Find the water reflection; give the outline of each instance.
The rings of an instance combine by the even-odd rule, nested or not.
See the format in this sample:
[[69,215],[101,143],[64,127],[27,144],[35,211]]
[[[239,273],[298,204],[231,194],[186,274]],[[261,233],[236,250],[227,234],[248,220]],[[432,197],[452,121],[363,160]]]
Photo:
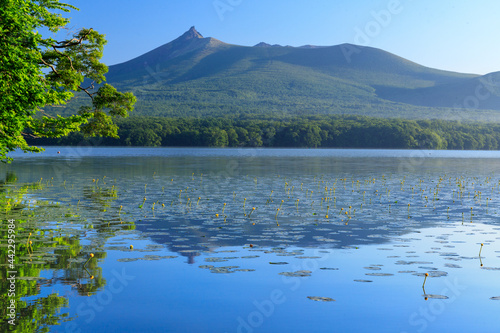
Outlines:
[[[368,157],[323,156],[317,153],[307,157],[284,154],[272,157],[243,154],[196,156],[175,153],[163,156],[113,157],[113,150],[109,149],[110,158],[91,157],[63,160],[50,157],[33,161],[36,165],[37,175],[29,161],[12,165],[23,179],[49,178],[52,185],[43,192],[45,196],[71,204],[83,206],[108,222],[95,224],[99,232],[111,231],[113,225],[121,224],[124,216],[136,222],[138,231],[183,256],[192,264],[199,254],[218,247],[231,246],[242,246],[253,243],[263,246],[274,246],[278,245],[304,247],[337,248],[387,242],[394,237],[422,227],[431,227],[443,222],[443,215],[449,221],[493,223],[497,217],[498,202],[492,178],[496,165],[496,159],[425,158],[412,162],[413,168],[401,168],[409,157],[392,157],[380,158]],[[475,177],[466,176],[473,168]]]
[[[104,157],[23,159],[1,169],[8,172],[0,189],[4,207],[10,207],[2,218],[13,215],[24,224],[20,237],[24,243],[30,231],[34,240],[33,253],[24,248],[22,263],[28,277],[44,276],[45,280],[23,281],[28,289],[19,302],[33,303],[47,296],[44,290],[60,286],[69,287],[74,294],[66,295],[58,306],[64,310],[67,298],[78,304],[78,296],[93,297],[104,294],[106,285],[111,283],[109,269],[129,267],[138,281],[117,298],[127,306],[119,310],[105,309],[86,329],[97,332],[108,321],[116,323],[116,330],[140,328],[132,313],[150,313],[151,324],[177,331],[201,331],[209,324],[216,331],[234,331],[240,323],[235,318],[248,319],[256,293],[260,302],[268,288],[289,292],[279,311],[269,318],[268,330],[277,330],[285,323],[308,330],[307,322],[314,321],[319,329],[326,331],[334,325],[341,330],[367,331],[375,323],[362,321],[358,313],[370,314],[388,328],[396,322],[403,328],[422,297],[434,302],[459,295],[463,290],[456,286],[454,294],[442,286],[458,276],[474,293],[476,308],[484,309],[480,299],[495,299],[494,284],[499,279],[492,245],[496,239],[499,211],[497,163],[496,159],[424,159],[408,163],[408,157],[375,158],[308,156],[220,156],[209,155],[190,157],[185,155],[113,157],[113,149],[98,152]],[[317,300],[335,299],[345,311],[329,312],[323,308],[312,308],[324,302],[301,303],[309,296]],[[53,321],[70,320],[79,307],[71,308]],[[157,311],[165,304],[175,304],[178,311],[171,314]],[[399,309],[389,317],[381,311],[395,304]],[[468,295],[457,307],[472,308]],[[180,314],[188,312],[197,318],[200,326]],[[425,285],[420,291],[425,273],[430,275]],[[219,274],[230,274],[232,278],[224,279]],[[87,324],[81,319],[74,319],[81,325]],[[85,266],[91,252],[95,255]],[[485,244],[478,257],[481,242]],[[19,177],[17,185],[11,183]]]
[[[0,182],[0,215],[2,234],[0,242],[0,255],[2,259],[0,289],[7,292],[12,282],[6,278],[15,275],[15,291],[9,294],[3,293],[0,306],[5,312],[10,304],[15,304],[14,318],[8,318],[4,313],[0,326],[2,331],[34,332],[44,330],[48,328],[75,319],[68,314],[68,298],[50,291],[58,284],[70,286],[79,296],[90,296],[103,289],[106,283],[99,265],[106,257],[106,253],[103,249],[106,239],[113,236],[117,230],[133,229],[133,225],[129,222],[125,223],[117,214],[108,214],[110,218],[105,221],[93,218],[91,224],[85,221],[84,216],[94,216],[96,210],[101,212],[109,206],[109,191],[89,196],[84,195],[77,206],[67,206],[44,198],[48,188],[55,188],[52,181],[45,182],[25,183],[18,182],[17,173],[11,171],[6,173],[4,180]],[[14,221],[16,246],[14,251],[9,246],[8,220]],[[91,229],[94,236],[90,244],[82,245],[82,240]],[[83,265],[91,252],[94,258]],[[14,319],[15,326],[11,326],[8,319]],[[120,220],[119,224],[110,222]]]

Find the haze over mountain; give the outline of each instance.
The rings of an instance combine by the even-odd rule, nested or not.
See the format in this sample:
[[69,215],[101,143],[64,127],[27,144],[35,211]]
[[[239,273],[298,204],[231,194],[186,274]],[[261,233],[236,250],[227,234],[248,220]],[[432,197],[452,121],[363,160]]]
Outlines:
[[107,81],[121,90],[133,91],[138,98],[134,115],[175,116],[196,116],[255,113],[277,115],[324,114],[358,114],[387,117],[471,119],[495,120],[500,108],[500,71],[483,76],[445,71],[425,67],[379,49],[346,44],[331,46],[319,46],[307,45],[300,47],[273,45],[262,42],[252,47],[228,44],[214,38],[205,38],[192,26],[188,31],[178,38],[132,60],[108,67]]

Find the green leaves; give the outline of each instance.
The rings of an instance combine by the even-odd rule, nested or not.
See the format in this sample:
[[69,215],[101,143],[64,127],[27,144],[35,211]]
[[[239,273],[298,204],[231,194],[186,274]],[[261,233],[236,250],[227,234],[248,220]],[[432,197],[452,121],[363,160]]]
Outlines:
[[[56,33],[70,21],[55,11],[69,12],[77,7],[54,0],[3,0],[0,9],[0,94],[2,98],[0,102],[0,161],[8,162],[7,153],[16,149],[38,152],[42,149],[28,146],[25,139],[28,135],[42,137],[61,137],[80,130],[89,135],[108,135],[117,138],[117,127],[113,123],[113,117],[126,117],[132,109],[137,99],[130,93],[121,93],[107,83],[95,88],[106,80],[104,75],[108,70],[107,66],[100,61],[106,40],[103,35],[92,29],[83,29],[74,34],[69,40],[57,41],[52,38],[45,38],[36,30],[44,27]],[[40,109],[48,105],[63,105],[71,99],[76,91],[84,91],[92,102],[92,107],[83,109],[79,114],[63,117],[57,114],[48,115]]]
[[35,136],[44,137],[51,137],[55,138],[67,135],[72,132],[79,131],[80,125],[87,123],[90,116],[88,115],[73,115],[75,116],[65,117],[57,116],[56,118],[46,117],[45,116],[40,119],[33,119],[29,124],[29,126]]
[[126,117],[128,116],[128,112],[133,110],[133,106],[136,101],[136,97],[131,93],[121,93],[117,91],[114,87],[108,84],[105,84],[99,88],[97,94],[94,98],[93,103],[94,108],[98,110],[108,108],[110,115],[117,116]]
[[104,112],[99,110],[94,110],[94,113],[86,112],[82,113],[85,115],[90,115],[89,120],[85,125],[81,126],[81,130],[85,135],[94,137],[95,136],[107,136],[115,138],[119,138],[117,132],[118,128],[113,122],[111,117]]

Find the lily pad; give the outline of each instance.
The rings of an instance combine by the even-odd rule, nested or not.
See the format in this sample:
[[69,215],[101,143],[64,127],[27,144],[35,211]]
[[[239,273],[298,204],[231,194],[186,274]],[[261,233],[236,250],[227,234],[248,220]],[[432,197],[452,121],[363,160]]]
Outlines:
[[143,259],[141,258],[119,258],[121,259],[117,259],[117,261],[122,262],[129,262],[136,261],[140,259]]
[[431,271],[437,271],[438,269],[439,268],[431,267],[423,266],[419,266],[418,268]]
[[278,274],[281,275],[289,277],[306,277],[311,276],[311,273],[313,272],[306,270],[298,270],[300,271],[290,272],[282,272]]
[[421,264],[433,264],[433,262],[417,261],[408,261],[400,260],[395,263],[397,265],[404,265]]
[[107,250],[111,250],[124,251],[129,250],[129,247],[123,246],[108,246],[104,248]]
[[16,280],[21,280],[32,281],[43,280],[46,278],[40,277],[35,277],[25,276],[23,277],[16,277]]
[[70,263],[82,263],[87,261],[87,259],[83,258],[71,258],[67,260]]
[[298,256],[295,258],[300,259],[319,259],[323,257],[318,256]]
[[210,269],[211,273],[223,274],[234,273],[235,271],[225,267],[214,267]]
[[164,247],[163,245],[155,244],[150,244],[146,245],[146,248],[151,249],[163,249]]
[[446,299],[450,298],[448,296],[433,294],[425,294],[422,296],[432,299]]
[[307,298],[312,299],[310,300],[317,301],[328,302],[335,301],[334,299],[327,297],[311,296],[307,296]]
[[209,257],[204,259],[206,260],[204,261],[209,262],[222,262],[227,261],[229,260],[217,257]]
[[33,260],[29,261],[25,261],[22,263],[26,264],[30,264],[34,265],[39,264],[43,265],[47,263],[47,261]]
[[161,260],[162,258],[161,256],[151,255],[146,255],[143,257],[138,259],[143,260],[150,261],[157,260]]

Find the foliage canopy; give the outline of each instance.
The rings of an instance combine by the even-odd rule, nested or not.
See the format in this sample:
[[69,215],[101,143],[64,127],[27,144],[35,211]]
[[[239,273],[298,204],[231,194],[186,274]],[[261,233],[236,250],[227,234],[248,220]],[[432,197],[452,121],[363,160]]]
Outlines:
[[[100,61],[106,40],[103,35],[92,29],[83,28],[72,35],[69,39],[58,41],[53,38],[44,38],[38,29],[55,33],[64,28],[70,21],[58,12],[66,13],[77,8],[71,5],[62,3],[57,0],[0,0],[0,97],[0,160],[8,162],[7,153],[16,149],[21,149],[26,152],[38,152],[43,149],[27,145],[26,137],[61,137],[73,132],[81,131],[88,136],[106,136],[117,137],[117,126],[113,124],[113,117],[126,117],[133,108],[137,98],[131,93],[120,93],[113,86],[106,84],[104,75],[108,70],[107,66]],[[44,107],[64,104],[71,99],[76,91],[83,91],[92,101],[91,106],[81,107],[77,114],[67,116],[51,115],[44,111]]]

